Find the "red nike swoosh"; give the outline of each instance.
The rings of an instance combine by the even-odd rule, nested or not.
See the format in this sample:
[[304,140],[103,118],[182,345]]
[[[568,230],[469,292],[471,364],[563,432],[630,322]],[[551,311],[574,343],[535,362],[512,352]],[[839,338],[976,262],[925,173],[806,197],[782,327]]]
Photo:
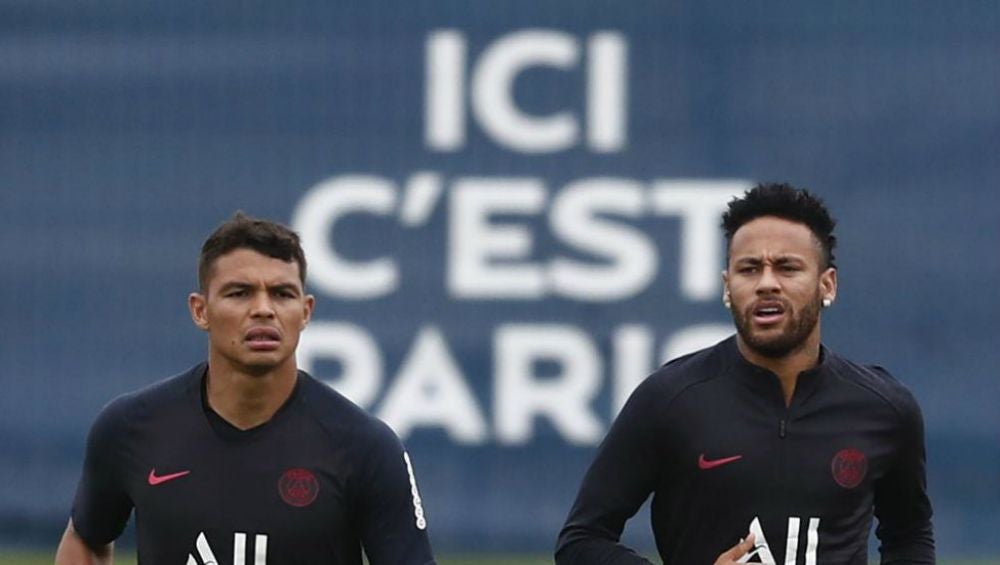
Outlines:
[[148,485],[154,486],[188,475],[191,470],[187,470],[165,475],[159,476],[155,475],[155,468],[150,471],[148,478]]
[[699,469],[706,470],[721,466],[742,459],[742,455],[737,455],[729,457],[711,460],[706,460],[704,454],[699,455],[698,465]]

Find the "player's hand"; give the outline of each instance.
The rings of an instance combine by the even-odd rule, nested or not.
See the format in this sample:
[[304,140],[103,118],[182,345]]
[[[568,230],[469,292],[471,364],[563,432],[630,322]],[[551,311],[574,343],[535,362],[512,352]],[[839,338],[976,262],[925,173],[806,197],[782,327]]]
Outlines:
[[715,562],[715,565],[732,565],[738,563],[738,560],[746,555],[754,546],[754,536],[751,532],[744,540],[722,553]]

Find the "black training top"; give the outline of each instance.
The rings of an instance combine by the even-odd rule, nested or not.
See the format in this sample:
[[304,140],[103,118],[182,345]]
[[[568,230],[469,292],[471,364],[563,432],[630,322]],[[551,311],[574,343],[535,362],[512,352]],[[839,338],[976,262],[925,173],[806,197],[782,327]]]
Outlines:
[[146,565],[201,565],[362,564],[362,547],[371,564],[434,564],[426,529],[426,523],[409,458],[395,434],[386,425],[302,371],[291,396],[268,423],[242,432],[214,413],[204,400],[205,363],[182,374],[112,401],[98,416],[88,438],[85,463],[71,515],[76,530],[88,545],[96,547],[117,539],[135,507],[139,563]]
[[757,541],[750,562],[815,565],[822,564],[865,565],[873,512],[877,520],[883,563],[935,563],[930,503],[926,491],[922,413],[910,392],[881,367],[856,365],[822,348],[819,366],[800,375],[790,406],[786,407],[778,376],[743,359],[733,337],[713,347],[670,362],[645,380],[634,392],[598,450],[559,538],[556,559],[559,565],[648,563],[618,543],[624,524],[653,493],[651,520],[657,547],[664,564],[707,565],[753,530]]

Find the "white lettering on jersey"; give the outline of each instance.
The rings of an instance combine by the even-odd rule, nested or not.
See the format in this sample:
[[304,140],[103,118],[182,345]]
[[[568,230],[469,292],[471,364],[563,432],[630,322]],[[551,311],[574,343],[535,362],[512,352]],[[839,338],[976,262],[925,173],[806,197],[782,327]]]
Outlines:
[[[758,516],[750,524],[749,531],[754,535],[755,541],[754,549],[739,559],[737,563],[751,563],[750,558],[757,557],[753,563],[761,563],[765,565],[777,565],[764,534]],[[797,559],[801,518],[797,517],[789,517],[788,522],[784,565],[797,565]],[[818,529],[821,518],[811,517],[808,526],[805,565],[817,565],[817,551],[819,542]]]
[[246,534],[238,532],[234,534],[233,563],[245,563],[246,538]]
[[768,565],[776,565],[776,564],[759,521],[759,518],[755,517],[751,523],[749,529],[750,533],[754,535],[755,544],[753,549],[737,561],[739,563],[748,563],[752,557],[756,556],[759,558],[759,562]]
[[818,530],[820,519],[813,517],[810,518],[807,533],[807,541],[805,565],[817,565],[817,552],[819,540]]
[[411,490],[412,500],[414,509],[415,523],[416,527],[421,530],[425,530],[427,526],[421,499],[416,483],[415,477],[410,459],[405,450],[403,456],[407,469]]
[[[218,565],[218,562],[209,544],[204,532],[200,532],[196,540],[196,549],[202,565]],[[247,534],[242,532],[235,532],[233,546],[233,565],[246,565],[246,542]],[[266,565],[267,543],[267,534],[256,534],[254,538],[254,565]],[[189,553],[186,565],[199,565],[199,561]]]

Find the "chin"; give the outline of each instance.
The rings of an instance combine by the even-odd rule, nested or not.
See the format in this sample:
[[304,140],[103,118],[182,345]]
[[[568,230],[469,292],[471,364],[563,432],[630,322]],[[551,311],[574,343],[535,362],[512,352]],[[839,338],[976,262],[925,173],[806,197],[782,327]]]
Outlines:
[[264,358],[258,357],[256,358],[243,360],[240,364],[247,373],[254,375],[262,375],[272,371],[279,367],[283,363],[283,359],[273,358]]
[[780,335],[764,336],[760,334],[763,332],[749,332],[749,335],[742,334],[743,340],[747,345],[751,349],[762,356],[770,358],[781,358],[793,352],[803,344],[805,340],[798,340],[793,336],[789,335],[783,330]]

